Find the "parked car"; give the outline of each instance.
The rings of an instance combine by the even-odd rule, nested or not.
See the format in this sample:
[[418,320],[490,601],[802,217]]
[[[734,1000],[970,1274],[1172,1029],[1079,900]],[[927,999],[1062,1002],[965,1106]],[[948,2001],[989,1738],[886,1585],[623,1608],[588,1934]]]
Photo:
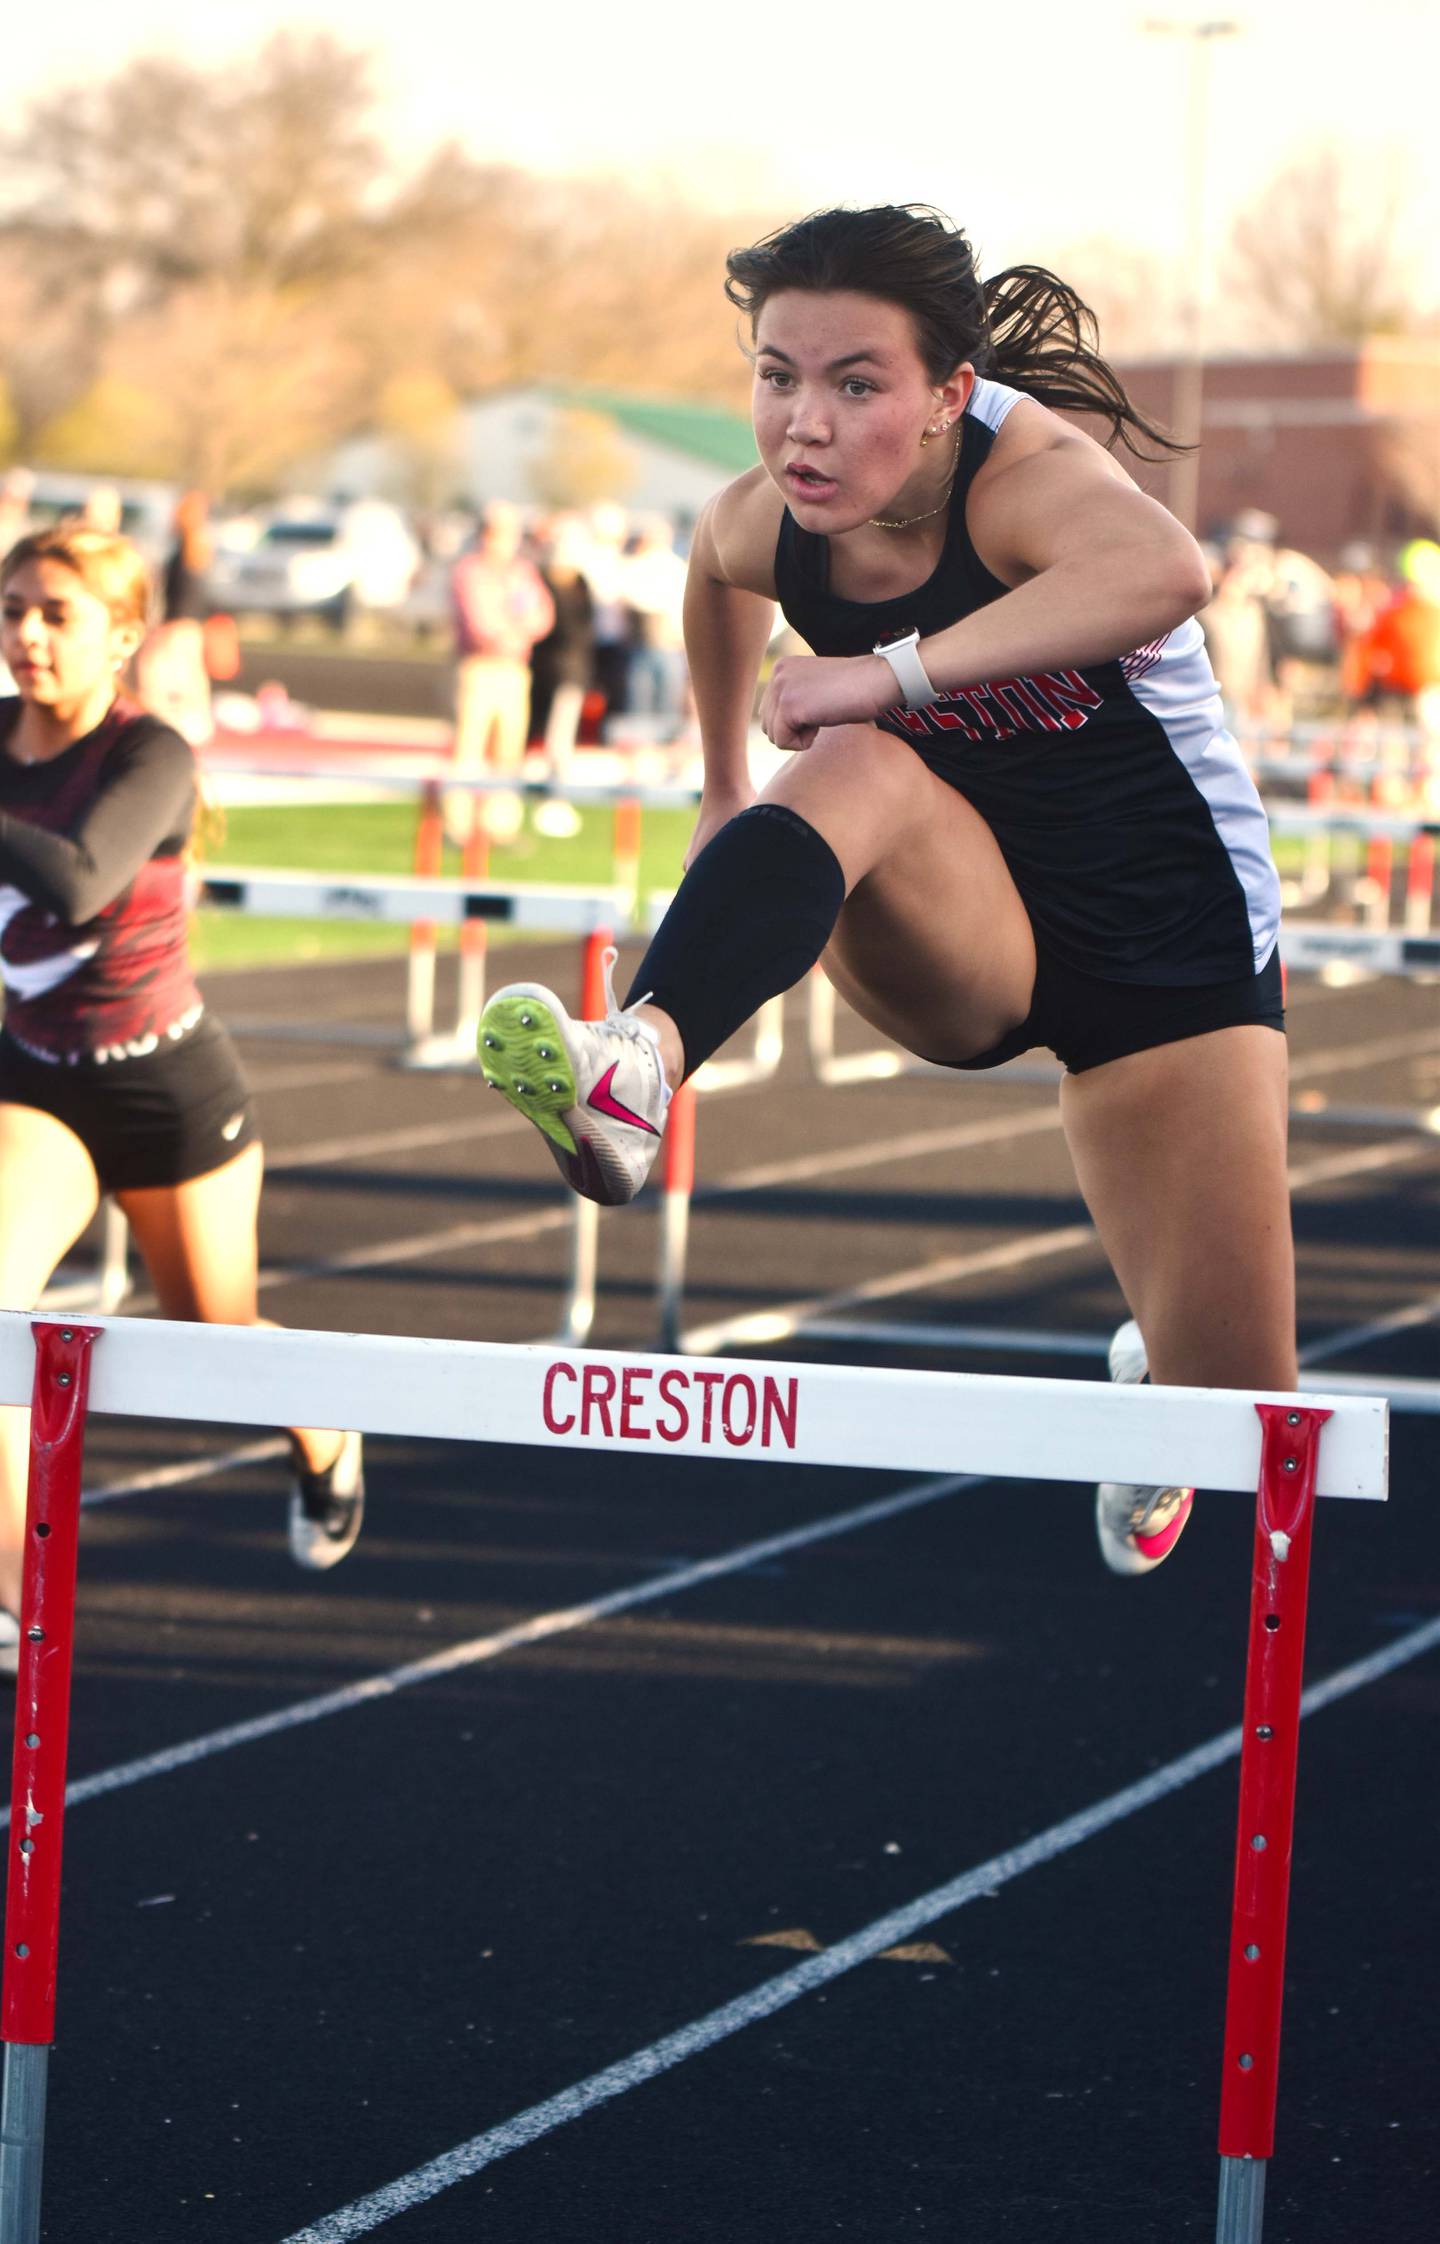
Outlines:
[[64,518],[83,515],[91,501],[101,503],[105,512],[118,516],[117,528],[136,545],[154,569],[161,568],[173,541],[175,509],[179,495],[178,486],[166,483],[113,478],[45,469],[18,468],[7,471],[6,479],[23,499],[29,530],[48,528]]
[[216,605],[237,614],[260,614],[283,620],[312,614],[342,629],[356,613],[396,611],[407,598],[421,562],[420,546],[400,512],[380,501],[360,501],[341,507],[294,500],[257,519],[220,529],[210,575],[210,594]]

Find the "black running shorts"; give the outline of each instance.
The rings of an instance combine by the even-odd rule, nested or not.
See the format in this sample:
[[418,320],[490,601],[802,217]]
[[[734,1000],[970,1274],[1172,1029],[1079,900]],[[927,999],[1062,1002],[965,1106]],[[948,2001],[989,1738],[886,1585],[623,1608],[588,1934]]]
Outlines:
[[51,1063],[40,1059],[0,1031],[0,1102],[31,1107],[56,1117],[82,1141],[92,1160],[103,1192],[176,1186],[221,1168],[254,1140],[257,1134],[251,1095],[230,1038],[221,1025],[204,1014],[194,1028],[176,1043],[162,1042],[152,1053],[104,1062]]
[[1278,945],[1260,972],[1222,983],[1192,987],[1166,987],[1105,981],[1060,963],[1037,946],[1037,969],[1031,1010],[1026,1019],[985,1052],[965,1061],[940,1063],[968,1070],[992,1069],[1036,1046],[1049,1047],[1073,1075],[1132,1053],[1238,1025],[1259,1024],[1284,1032],[1284,1002]]

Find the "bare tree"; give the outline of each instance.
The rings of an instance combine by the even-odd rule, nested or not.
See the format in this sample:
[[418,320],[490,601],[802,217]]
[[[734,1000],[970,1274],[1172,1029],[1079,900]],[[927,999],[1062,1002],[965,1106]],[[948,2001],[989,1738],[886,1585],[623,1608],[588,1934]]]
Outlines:
[[108,347],[99,378],[83,399],[38,435],[36,453],[51,463],[172,478],[214,492],[266,488],[297,457],[335,435],[350,372],[321,312],[302,295],[212,283],[177,294],[153,311],[125,322]]
[[158,54],[134,60],[107,81],[67,86],[31,100],[0,144],[0,195],[6,210],[5,233],[82,294],[93,317],[108,320],[136,305],[151,305],[175,288],[213,279],[281,287],[347,270],[367,242],[367,199],[383,163],[368,121],[373,102],[368,59],[326,36],[280,34],[240,67],[208,72]]
[[1336,146],[1325,145],[1286,166],[1234,224],[1221,276],[1229,305],[1253,322],[1259,336],[1295,348],[1355,343],[1373,334],[1405,332],[1416,320],[1413,277],[1399,241],[1399,187],[1380,184]]
[[1075,288],[1096,315],[1100,350],[1112,361],[1164,355],[1175,349],[1180,327],[1180,310],[1173,266],[1157,254],[1110,237],[1090,236],[1054,252],[1053,269]]
[[[72,87],[30,103],[0,140],[0,377],[12,397],[20,454],[138,470],[141,460],[222,491],[234,479],[250,485],[321,446],[437,398],[543,381],[672,393],[741,406],[750,378],[720,284],[725,250],[768,229],[775,214],[725,218],[690,206],[680,194],[609,179],[553,180],[441,146],[408,178],[389,165],[373,134],[370,60],[326,36],[280,35],[243,62],[207,72],[159,55],[132,62],[107,81]],[[442,473],[437,437],[410,435],[418,469],[431,482]]]

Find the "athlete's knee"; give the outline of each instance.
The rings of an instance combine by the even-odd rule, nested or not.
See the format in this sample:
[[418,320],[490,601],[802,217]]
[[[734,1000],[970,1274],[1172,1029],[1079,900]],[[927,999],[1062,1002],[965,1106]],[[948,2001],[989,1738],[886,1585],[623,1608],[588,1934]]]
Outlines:
[[828,816],[858,818],[869,841],[898,839],[908,826],[925,819],[929,776],[908,747],[872,725],[854,724],[821,729],[809,750],[797,751],[764,791],[767,798],[789,803],[805,814],[808,802],[824,807]]

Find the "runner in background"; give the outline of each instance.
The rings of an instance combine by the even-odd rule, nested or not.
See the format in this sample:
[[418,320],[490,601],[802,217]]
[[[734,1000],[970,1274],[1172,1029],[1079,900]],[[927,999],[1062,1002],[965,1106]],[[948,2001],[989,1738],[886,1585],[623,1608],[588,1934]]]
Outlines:
[[[195,801],[194,754],[177,732],[124,697],[119,680],[144,638],[150,589],[144,560],[123,537],[65,524],[21,539],[0,564],[0,647],[18,692],[0,701],[0,962],[6,1000],[0,1039],[0,1304],[29,1310],[105,1194],[111,1192],[124,1212],[166,1317],[215,1323],[258,1324],[256,1219],[263,1161],[250,1095],[228,1035],[205,1007],[190,969],[185,872]],[[290,1428],[294,1467],[288,1522],[291,1554],[305,1568],[328,1569],[352,1547],[362,1522],[363,1484],[360,1435]],[[28,1461],[28,1411],[0,1410],[0,1672],[15,1671]]]
[[[1225,721],[1196,614],[1211,592],[1205,560],[1187,532],[1057,408],[1099,416],[1113,439],[1167,441],[1136,412],[1096,348],[1089,311],[1053,274],[1023,266],[981,282],[967,239],[936,211],[896,207],[819,213],[728,259],[727,292],[752,325],[755,430],[761,462],[710,503],[691,549],[686,641],[705,754],[705,790],[684,880],[622,1007],[597,1023],[573,1023],[553,993],[525,984],[495,993],[481,1021],[486,1078],[537,1124],[568,1183],[602,1203],[631,1199],[653,1164],[672,1091],[767,1001],[820,962],[856,1011],[913,1054],[958,1069],[989,1069],[1038,1044],[1063,1060],[1062,1115],[1079,1182],[1134,1317],[1111,1346],[1112,1375],[1187,1384],[1290,1389],[1296,1374],[1278,886],[1263,808]],[[1110,1485],[1096,1499],[1100,1549],[1117,1572],[1145,1572],[1167,1556],[1189,1517],[1192,1490]],[[811,654],[780,659],[761,701],[761,727],[791,759],[754,802],[747,756],[749,712],[777,601]]]

